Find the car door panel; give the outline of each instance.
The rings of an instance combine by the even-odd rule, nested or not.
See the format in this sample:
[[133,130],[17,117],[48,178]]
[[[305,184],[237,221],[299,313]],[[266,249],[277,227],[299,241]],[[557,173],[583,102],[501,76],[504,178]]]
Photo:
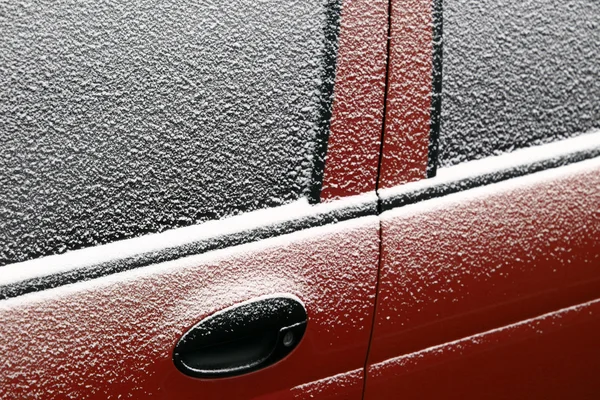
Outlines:
[[322,399],[327,400],[331,399],[340,400],[358,400],[363,398],[364,386],[363,387],[364,375],[364,367],[356,370],[301,385],[292,389],[268,395],[264,397],[260,397],[259,400],[287,400]]
[[596,399],[600,390],[600,381],[596,378],[600,365],[600,299],[591,302],[571,307],[490,331],[401,356],[369,367],[365,400],[394,398],[423,399]]
[[369,362],[374,363],[436,345],[598,297],[600,293],[600,216],[597,211],[600,200],[600,160],[594,159],[584,162],[458,193],[382,213],[382,256],[377,309]]
[[[598,156],[598,114],[591,99],[597,98],[597,87],[588,81],[599,76],[589,49],[597,33],[590,30],[599,15],[589,1],[479,2],[444,0],[442,41],[442,1],[391,0],[391,8],[387,98],[378,188],[382,241],[378,294],[372,340],[366,367],[365,399],[496,398],[597,398],[600,388],[592,381],[600,366],[596,360],[600,341],[589,331],[597,329],[596,305],[583,305],[584,311],[555,311],[600,298],[600,160]],[[532,332],[531,317],[547,328]]]
[[[7,242],[0,250],[0,263],[5,273],[0,280],[0,350],[4,356],[0,378],[0,398],[126,398],[283,399],[287,398],[360,399],[363,393],[364,369],[374,310],[379,250],[379,232],[375,196],[383,115],[387,53],[388,1],[324,1],[313,2],[167,2],[163,4],[55,3],[25,9],[19,2],[5,6],[6,60],[0,67],[12,76],[0,106],[7,123],[6,144],[1,149],[8,163],[1,180],[8,185],[2,197],[7,228],[0,235]],[[211,380],[187,377],[174,367],[173,351],[181,336],[201,320],[238,303],[274,294],[296,295],[308,309],[308,328],[297,349],[277,364],[240,376]],[[307,204],[360,194],[368,196],[340,207],[332,201],[323,214]],[[293,213],[297,206],[303,207],[300,218]]]
[[[367,349],[373,312],[379,247],[379,222],[374,215],[239,246],[158,264],[97,279],[9,299],[0,303],[0,346],[3,350],[3,365],[11,371],[0,376],[0,398],[115,398],[122,397],[193,398],[220,399],[253,398],[288,392],[289,398],[323,387],[325,393],[338,393],[325,383],[311,383],[363,368]],[[174,345],[186,331],[204,317],[237,303],[258,297],[278,293],[294,294],[304,302],[308,313],[308,326],[301,344],[285,359],[263,370],[236,377],[210,380],[187,377],[176,369],[172,359]],[[358,398],[352,394],[362,392],[362,376],[352,372],[346,379],[348,389],[340,392],[340,398]]]
[[[6,167],[4,204],[6,245],[0,251],[0,265],[9,276],[0,277],[0,399],[95,399],[118,398],[283,400],[287,399],[490,398],[592,398],[599,393],[600,343],[596,332],[600,326],[600,136],[592,134],[584,149],[584,130],[595,127],[595,59],[590,52],[597,17],[591,0],[555,4],[445,1],[451,21],[442,41],[442,0],[328,0],[309,3],[268,1],[257,4],[243,0],[230,4],[177,2],[149,7],[57,3],[27,10],[18,3],[7,7],[7,69],[12,77],[0,108],[6,118]],[[183,335],[203,320],[241,303],[272,296],[295,296],[306,308],[309,323],[299,346],[278,363],[243,375],[211,379],[189,377],[175,367],[174,352]],[[561,139],[566,151],[523,161],[522,152],[505,165],[490,156]],[[552,33],[524,19],[508,24],[517,9],[553,28]],[[574,90],[565,92],[561,67],[567,59]],[[92,25],[64,23],[89,19],[90,7],[101,8]],[[444,68],[448,85],[442,94],[442,56],[450,56]],[[447,179],[453,169],[472,172]],[[534,51],[541,40],[548,52]]]

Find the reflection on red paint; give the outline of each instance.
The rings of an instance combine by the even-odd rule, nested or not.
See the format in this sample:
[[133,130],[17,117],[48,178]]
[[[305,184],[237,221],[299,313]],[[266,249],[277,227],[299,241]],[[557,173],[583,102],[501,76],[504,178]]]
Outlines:
[[364,367],[357,370],[301,385],[290,390],[286,390],[255,399],[256,400],[335,400],[362,400],[363,393]]

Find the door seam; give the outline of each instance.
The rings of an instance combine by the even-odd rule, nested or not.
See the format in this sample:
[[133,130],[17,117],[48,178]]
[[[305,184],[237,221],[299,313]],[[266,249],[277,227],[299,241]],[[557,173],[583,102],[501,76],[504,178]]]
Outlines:
[[386,59],[385,86],[383,104],[382,126],[380,140],[380,147],[376,180],[375,193],[377,197],[376,203],[378,223],[379,223],[378,232],[378,237],[379,243],[377,269],[373,310],[373,315],[371,323],[371,327],[368,344],[363,367],[363,382],[362,399],[365,399],[367,383],[368,364],[373,337],[376,318],[380,278],[382,264],[383,242],[382,231],[383,231],[381,215],[383,206],[381,197],[379,191],[381,172],[383,157],[384,140],[385,136],[387,107],[389,88],[391,43],[391,32],[392,0],[388,0],[386,43]]

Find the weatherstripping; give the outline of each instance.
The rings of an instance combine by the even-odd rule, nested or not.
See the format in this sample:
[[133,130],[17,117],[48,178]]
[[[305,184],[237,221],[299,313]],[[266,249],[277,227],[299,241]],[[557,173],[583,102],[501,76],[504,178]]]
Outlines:
[[334,97],[334,89],[336,74],[336,65],[338,49],[338,41],[340,26],[341,0],[327,0],[326,13],[326,23],[324,27],[324,39],[325,50],[323,54],[323,70],[319,94],[319,109],[320,117],[317,122],[318,126],[315,139],[311,180],[310,184],[309,201],[314,204],[320,202],[323,183],[326,156],[329,139]]
[[0,278],[0,299],[6,299],[82,281],[86,281],[108,275],[194,255],[283,235],[306,229],[377,214],[377,197],[373,193],[353,197],[326,204],[310,206],[304,201],[268,210],[261,210],[220,221],[212,221],[196,227],[188,227],[67,253],[29,261],[5,267]]
[[381,207],[383,211],[467,190],[473,188],[487,185],[549,169],[556,168],[600,156],[600,129],[584,135],[554,143],[524,149],[498,156],[469,162],[446,168],[441,168],[435,178],[411,183],[393,188],[378,191],[381,201]]
[[[0,300],[78,282],[85,281],[120,272],[143,267],[188,256],[261,240],[307,229],[362,217],[377,215],[390,209],[447,195],[533,173],[575,163],[600,156],[600,130],[580,137],[460,165],[440,170],[437,177],[392,188],[379,190],[379,199],[372,193],[312,206],[302,202],[269,210],[260,210],[226,220],[209,222],[202,226],[181,228],[172,231],[105,245],[64,254],[26,262],[19,266],[6,266],[0,278]],[[129,253],[119,258],[118,246],[129,249]],[[213,234],[217,226],[221,226],[222,232]],[[54,268],[43,268],[45,264],[54,265]],[[95,257],[86,257],[91,253]]]

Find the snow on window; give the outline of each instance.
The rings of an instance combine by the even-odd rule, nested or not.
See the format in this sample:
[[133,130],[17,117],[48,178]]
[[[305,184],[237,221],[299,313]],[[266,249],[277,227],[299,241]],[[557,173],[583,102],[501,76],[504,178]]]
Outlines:
[[440,139],[440,166],[446,167],[463,162],[578,135],[600,126],[600,9],[596,0],[544,0],[522,1],[500,0],[446,0],[444,4],[444,26],[442,124]]
[[0,265],[236,215],[246,211],[287,204],[305,196],[310,188],[312,161],[322,104],[321,96],[327,51],[334,51],[325,34],[335,1],[319,0],[236,0],[119,2],[114,0],[44,1],[33,4],[20,0],[3,3],[0,24],[0,228]]

